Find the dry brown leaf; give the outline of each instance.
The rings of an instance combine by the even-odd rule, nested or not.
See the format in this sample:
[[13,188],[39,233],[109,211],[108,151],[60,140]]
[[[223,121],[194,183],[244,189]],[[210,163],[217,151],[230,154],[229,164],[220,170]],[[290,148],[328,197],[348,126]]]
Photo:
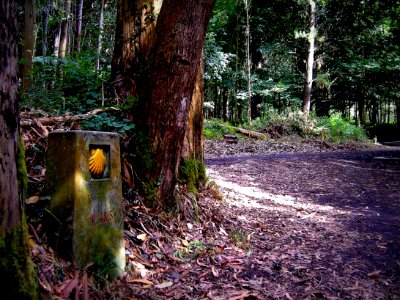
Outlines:
[[154,284],[154,288],[161,289],[169,287],[173,285],[173,282],[171,281],[165,281],[159,284],[155,285]]
[[153,282],[150,281],[146,279],[130,279],[132,280],[128,280],[127,283],[141,283],[147,285],[153,285]]
[[26,199],[25,203],[28,204],[34,204],[38,202],[40,198],[39,196],[33,196],[29,197],[28,199]]
[[147,237],[147,234],[143,233],[145,234],[140,234],[136,236],[137,238],[138,239],[142,241],[145,241]]
[[380,273],[383,271],[379,270],[377,270],[370,273],[368,273],[368,277],[374,279],[379,279],[380,277]]
[[240,300],[244,299],[249,296],[250,292],[249,294],[249,291],[244,291],[239,294],[228,298],[228,300]]
[[212,270],[212,274],[213,272],[214,277],[219,277],[219,273],[215,268],[213,265],[211,268]]

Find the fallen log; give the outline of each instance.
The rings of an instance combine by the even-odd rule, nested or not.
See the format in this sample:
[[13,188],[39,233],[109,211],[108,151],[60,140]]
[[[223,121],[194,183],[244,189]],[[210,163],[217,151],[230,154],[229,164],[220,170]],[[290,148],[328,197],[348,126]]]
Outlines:
[[104,112],[112,110],[118,110],[117,108],[113,108],[101,109],[96,109],[85,114],[79,115],[69,115],[49,117],[42,117],[36,118],[28,114],[30,113],[22,112],[20,115],[20,127],[29,127],[39,123],[44,126],[53,125],[57,123],[74,122],[82,120],[94,115]]
[[248,130],[242,128],[234,127],[234,128],[236,131],[251,137],[259,139],[267,139],[268,137],[268,136],[262,133],[257,132]]

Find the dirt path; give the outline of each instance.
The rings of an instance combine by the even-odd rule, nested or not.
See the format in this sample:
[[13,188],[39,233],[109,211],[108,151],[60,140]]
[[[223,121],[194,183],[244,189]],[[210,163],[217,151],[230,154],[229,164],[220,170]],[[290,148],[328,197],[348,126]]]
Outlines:
[[238,264],[225,265],[210,282],[214,282],[207,296],[212,299],[225,298],[228,291],[236,291],[230,297],[266,299],[400,299],[400,148],[383,151],[335,152],[304,154],[284,154],[207,159],[206,163],[210,178],[218,184],[230,209],[221,210],[231,228],[230,234],[235,233],[238,241],[242,236],[249,241]]

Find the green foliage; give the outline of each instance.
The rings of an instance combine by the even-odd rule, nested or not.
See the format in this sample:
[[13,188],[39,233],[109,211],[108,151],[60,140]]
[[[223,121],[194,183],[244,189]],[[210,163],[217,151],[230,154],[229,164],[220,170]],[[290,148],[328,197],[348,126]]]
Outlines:
[[69,111],[75,113],[80,113],[85,112],[101,105],[99,91],[101,84],[101,79],[94,69],[95,56],[89,53],[79,52],[75,58],[71,58],[61,59],[53,57],[34,57],[34,65],[31,74],[31,83],[30,88],[26,93],[22,95],[21,106],[32,108],[39,108],[45,111],[60,114]]
[[233,241],[235,245],[245,250],[250,250],[250,245],[248,237],[250,235],[245,232],[241,232],[232,227],[230,231],[231,236]]
[[222,139],[225,134],[234,134],[235,132],[234,128],[230,125],[228,123],[224,123],[222,120],[216,119],[213,119],[209,120],[205,120],[204,125],[204,132],[205,138],[210,139]]
[[338,113],[334,113],[329,117],[321,117],[317,119],[316,127],[314,132],[318,134],[323,135],[321,136],[331,142],[354,141],[364,141],[367,139],[364,131],[362,128],[350,123],[343,118]]
[[142,182],[141,188],[143,192],[146,199],[146,204],[151,207],[153,207],[156,205],[157,201],[157,197],[158,185],[156,181],[149,181],[147,182]]
[[196,258],[207,250],[206,244],[205,246],[202,241],[198,240],[194,240],[189,242],[186,246],[179,249],[174,252],[173,256],[178,258],[185,262],[189,262]]
[[122,111],[118,116],[105,112],[95,115],[90,117],[82,122],[82,128],[86,130],[101,131],[105,131],[123,133],[130,131],[135,128],[135,124],[130,121],[125,119]]
[[275,110],[270,110],[261,117],[256,119],[250,124],[245,124],[244,127],[251,130],[260,131],[264,131],[268,133],[272,138],[277,138],[281,137],[295,134],[303,137],[307,137],[311,134],[315,124],[315,119],[310,116],[305,115],[299,111],[293,112],[289,112],[282,114],[278,114]]

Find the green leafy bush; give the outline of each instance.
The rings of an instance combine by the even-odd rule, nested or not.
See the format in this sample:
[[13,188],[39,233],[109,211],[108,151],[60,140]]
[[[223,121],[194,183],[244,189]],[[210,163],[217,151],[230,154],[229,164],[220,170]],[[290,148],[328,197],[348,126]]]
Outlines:
[[204,125],[204,134],[206,139],[222,139],[225,134],[234,134],[235,132],[234,128],[230,125],[228,123],[224,123],[222,120],[216,119],[212,119],[210,120],[205,120]]
[[101,131],[109,131],[113,132],[124,133],[131,130],[135,128],[135,124],[128,120],[124,119],[123,113],[121,111],[120,115],[116,116],[106,112],[96,115],[90,117],[82,122],[82,128],[86,130]]
[[350,123],[341,117],[339,113],[335,113],[328,117],[321,117],[317,119],[317,124],[314,132],[319,135],[331,142],[354,141],[365,141],[367,138],[365,132],[362,128]]
[[95,56],[85,52],[77,53],[78,57],[62,59],[48,56],[44,57],[35,57],[33,68],[31,72],[31,82],[29,90],[21,96],[21,107],[39,108],[45,111],[57,114],[62,114],[66,112],[81,113],[86,112],[100,106],[100,101],[99,92],[101,84],[100,77],[94,70],[94,64]]
[[270,111],[260,118],[255,119],[251,124],[245,124],[244,127],[248,129],[263,132],[268,133],[271,138],[279,138],[285,136],[294,135],[298,135],[303,137],[307,137],[313,134],[313,129],[316,121],[313,117],[304,115],[301,111],[292,112],[288,112],[284,114],[279,114],[275,111]]

